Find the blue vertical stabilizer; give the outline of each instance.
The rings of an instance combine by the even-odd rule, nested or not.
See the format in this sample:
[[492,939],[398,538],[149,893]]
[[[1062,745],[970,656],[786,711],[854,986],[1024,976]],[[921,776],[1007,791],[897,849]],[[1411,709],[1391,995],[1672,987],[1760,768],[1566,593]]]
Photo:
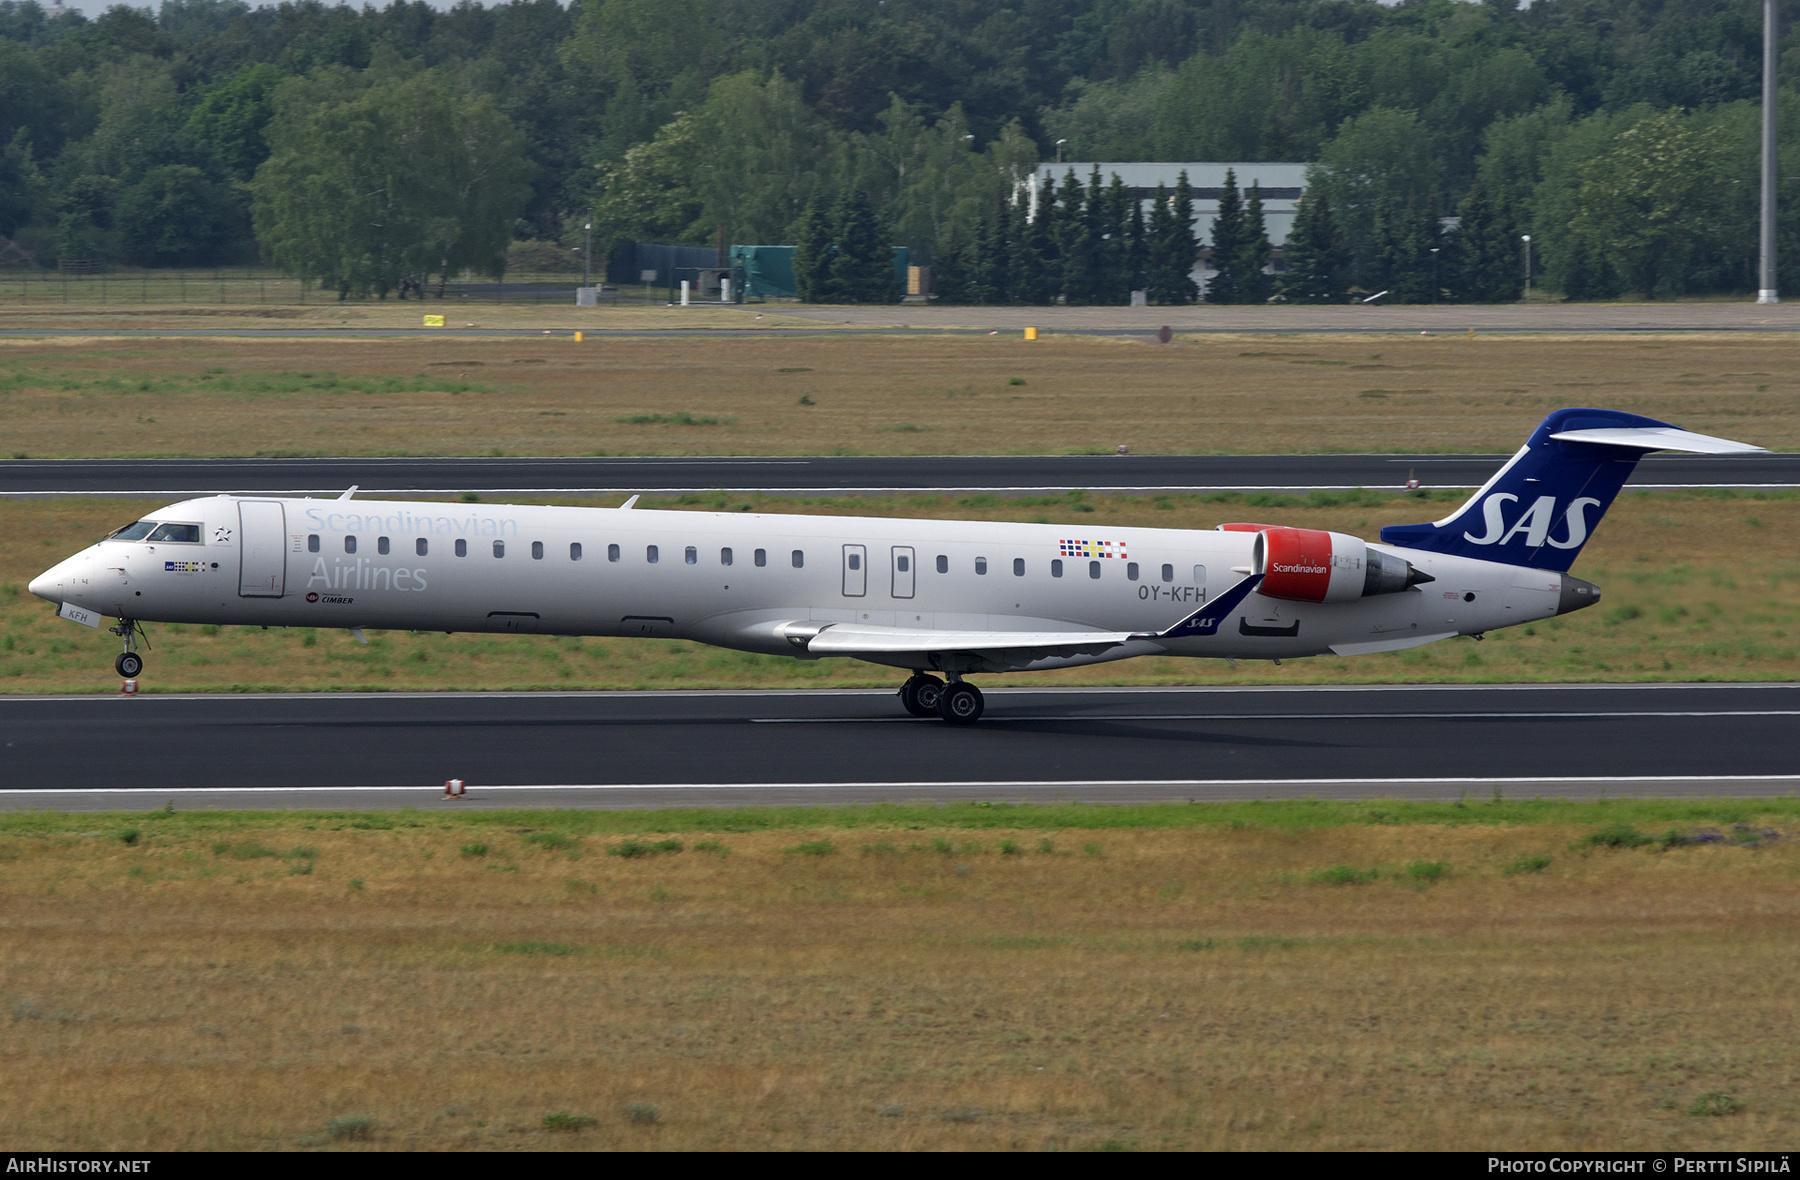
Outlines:
[[1382,528],[1380,540],[1391,545],[1561,572],[1567,572],[1641,457],[1652,450],[1666,449],[1715,453],[1749,452],[1761,449],[1690,433],[1646,417],[1612,410],[1571,408],[1549,414],[1510,461],[1452,515],[1436,522]]

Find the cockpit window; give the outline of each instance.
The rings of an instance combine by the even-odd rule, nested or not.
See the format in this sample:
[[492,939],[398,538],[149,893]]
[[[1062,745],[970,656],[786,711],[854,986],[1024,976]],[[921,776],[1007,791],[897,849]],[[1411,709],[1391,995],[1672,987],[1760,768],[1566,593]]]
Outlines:
[[162,523],[157,525],[148,538],[151,542],[172,542],[199,543],[201,539],[199,524]]
[[139,521],[128,525],[112,534],[109,539],[128,541],[143,540],[156,526],[158,522],[150,521]]

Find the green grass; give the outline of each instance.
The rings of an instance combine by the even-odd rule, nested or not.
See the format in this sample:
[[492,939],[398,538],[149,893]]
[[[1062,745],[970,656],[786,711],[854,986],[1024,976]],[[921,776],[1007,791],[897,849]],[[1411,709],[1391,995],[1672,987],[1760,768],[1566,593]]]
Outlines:
[[[137,847],[153,844],[159,835],[249,835],[262,828],[290,827],[296,819],[319,828],[424,828],[463,831],[529,827],[543,833],[639,836],[675,832],[747,832],[797,829],[934,828],[1038,831],[1120,829],[1242,828],[1300,830],[1363,825],[1509,826],[1531,824],[1592,825],[1599,840],[1584,841],[1611,847],[1612,833],[1644,825],[1772,823],[1800,818],[1800,797],[1721,800],[1681,799],[1575,800],[1505,798],[1447,802],[1298,800],[1114,805],[1078,803],[1014,803],[998,802],[618,810],[502,809],[443,814],[408,809],[382,812],[314,811],[181,811],[160,807],[147,812],[79,813],[28,811],[0,813],[0,837],[91,837],[99,829],[130,821],[141,833]],[[630,858],[682,850],[679,839],[655,841],[628,838],[607,851]],[[823,842],[795,847],[803,855],[829,855]],[[937,848],[931,849],[980,855],[978,846]],[[1088,855],[1102,855],[1100,845],[1090,845]],[[1521,865],[1519,871],[1537,871],[1538,865]],[[1429,880],[1428,867],[1413,877]],[[1661,843],[1644,836],[1645,846]]]

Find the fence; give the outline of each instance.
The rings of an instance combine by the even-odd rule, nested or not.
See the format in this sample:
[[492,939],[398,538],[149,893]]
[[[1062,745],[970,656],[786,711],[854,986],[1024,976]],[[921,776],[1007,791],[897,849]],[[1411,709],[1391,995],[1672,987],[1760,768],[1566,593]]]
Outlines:
[[[0,306],[77,307],[322,306],[339,302],[335,293],[271,268],[145,269],[105,266],[81,266],[58,270],[18,267],[0,269]],[[446,285],[441,301],[436,283],[427,284],[422,302],[430,305],[456,301],[466,303],[537,304],[575,303],[575,290],[582,284],[579,270],[573,273],[515,272],[498,281],[467,276]],[[602,302],[663,304],[669,300],[660,283],[651,288],[635,284],[601,292]]]

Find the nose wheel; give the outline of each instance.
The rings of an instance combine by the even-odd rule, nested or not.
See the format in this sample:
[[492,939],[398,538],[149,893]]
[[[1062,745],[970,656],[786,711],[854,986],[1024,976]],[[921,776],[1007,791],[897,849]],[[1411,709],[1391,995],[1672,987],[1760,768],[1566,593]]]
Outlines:
[[121,619],[110,631],[121,638],[124,649],[115,659],[115,669],[121,677],[128,680],[137,678],[143,670],[144,660],[137,650],[140,639],[148,646],[148,642],[140,624],[133,620]]
[[916,673],[903,684],[898,692],[902,705],[909,714],[918,717],[936,716],[939,697],[944,687],[943,682],[937,678],[923,673]]

